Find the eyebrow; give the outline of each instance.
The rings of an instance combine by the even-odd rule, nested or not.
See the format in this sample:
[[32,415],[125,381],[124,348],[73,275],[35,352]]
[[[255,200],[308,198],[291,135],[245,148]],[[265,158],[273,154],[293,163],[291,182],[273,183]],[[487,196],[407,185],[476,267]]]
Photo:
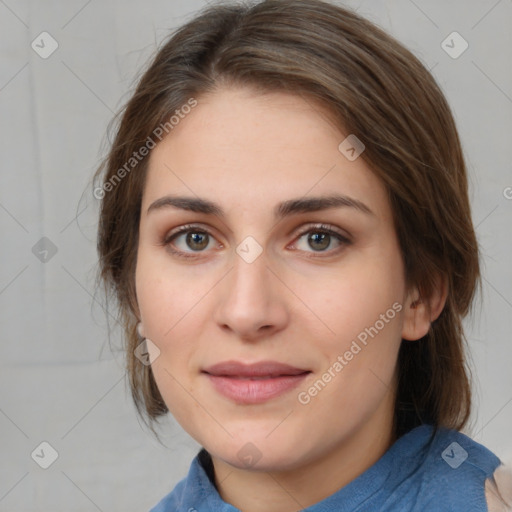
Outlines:
[[[345,195],[336,194],[332,195],[304,198],[291,199],[280,203],[274,208],[274,217],[279,220],[297,213],[307,213],[321,211],[332,208],[349,207],[368,215],[375,215],[373,211],[364,203],[354,198]],[[203,198],[167,195],[154,201],[148,208],[146,213],[171,207],[193,212],[211,215],[215,215],[224,218],[225,213],[221,206],[209,200]]]

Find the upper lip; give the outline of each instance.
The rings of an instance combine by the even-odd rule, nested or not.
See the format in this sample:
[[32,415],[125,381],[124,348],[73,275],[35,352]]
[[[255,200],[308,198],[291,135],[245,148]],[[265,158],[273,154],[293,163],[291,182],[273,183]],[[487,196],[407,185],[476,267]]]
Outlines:
[[290,376],[298,375],[310,372],[308,370],[296,367],[286,364],[273,361],[265,361],[249,364],[236,361],[224,361],[202,370],[204,372],[214,376],[241,377],[267,377]]

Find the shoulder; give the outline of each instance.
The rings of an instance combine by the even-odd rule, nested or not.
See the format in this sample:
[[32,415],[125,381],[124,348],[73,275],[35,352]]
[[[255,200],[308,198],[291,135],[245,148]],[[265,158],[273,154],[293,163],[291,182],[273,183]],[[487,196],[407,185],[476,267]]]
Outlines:
[[196,510],[201,508],[200,504],[208,500],[211,493],[209,481],[200,463],[199,453],[193,460],[190,466],[187,476],[177,483],[173,490],[160,500],[157,505],[151,508],[150,512],[169,512],[182,511],[184,512]]
[[158,504],[151,508],[150,512],[169,512],[173,511],[180,510],[183,502],[186,498],[187,493],[187,483],[188,477],[181,480],[174,488],[174,489],[159,501]]
[[211,461],[206,451],[203,448],[192,461],[188,474],[175,486],[173,490],[162,499],[150,512],[204,512],[214,510],[217,512],[236,512],[235,508],[223,502],[215,487],[213,480],[212,469],[209,465]]
[[500,465],[493,474],[494,475],[485,481],[485,493],[488,509],[489,512],[508,512],[512,511],[512,466],[508,465]]
[[435,475],[444,476],[449,475],[455,477],[464,475],[466,477],[473,475],[477,478],[484,476],[489,477],[501,463],[500,459],[490,450],[467,435],[459,431],[442,427],[435,428],[430,425],[423,425],[411,431],[408,435],[415,436],[421,446],[421,451],[424,458],[423,471],[434,471]]
[[417,440],[416,450],[411,450],[410,455],[415,461],[407,478],[410,496],[414,495],[415,510],[457,511],[462,510],[466,512],[487,512],[486,488],[486,481],[491,478],[496,469],[501,463],[500,459],[487,448],[459,431],[440,427],[436,431],[433,426],[423,425],[407,434]]

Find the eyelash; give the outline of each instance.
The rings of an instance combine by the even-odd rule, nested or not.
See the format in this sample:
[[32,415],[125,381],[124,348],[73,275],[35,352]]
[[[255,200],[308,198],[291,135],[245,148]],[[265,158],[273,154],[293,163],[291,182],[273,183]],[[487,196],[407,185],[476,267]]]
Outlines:
[[[177,230],[165,236],[161,244],[166,247],[169,252],[178,257],[183,258],[195,258],[203,252],[206,251],[198,251],[190,253],[177,250],[171,248],[171,242],[181,235],[194,232],[208,235],[210,237],[215,238],[211,232],[203,227],[195,225],[184,225]],[[327,224],[316,224],[318,225],[309,226],[304,230],[300,231],[295,238],[298,240],[308,233],[322,233],[334,237],[343,246],[347,246],[351,244],[351,240],[337,231]],[[339,247],[338,250],[332,251],[313,251],[313,254],[325,254],[332,255],[333,252],[337,252],[341,249]],[[323,256],[306,256],[310,258],[317,258]]]

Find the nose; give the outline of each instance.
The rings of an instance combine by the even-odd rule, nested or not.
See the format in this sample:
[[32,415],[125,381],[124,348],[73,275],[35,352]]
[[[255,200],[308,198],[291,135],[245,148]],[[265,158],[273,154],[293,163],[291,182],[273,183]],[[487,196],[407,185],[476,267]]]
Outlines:
[[235,254],[234,266],[222,282],[217,294],[214,318],[218,326],[223,330],[232,332],[245,341],[256,341],[280,331],[285,328],[289,320],[289,310],[286,303],[286,288],[277,276],[277,272],[270,270],[264,252],[255,261],[248,263]]

